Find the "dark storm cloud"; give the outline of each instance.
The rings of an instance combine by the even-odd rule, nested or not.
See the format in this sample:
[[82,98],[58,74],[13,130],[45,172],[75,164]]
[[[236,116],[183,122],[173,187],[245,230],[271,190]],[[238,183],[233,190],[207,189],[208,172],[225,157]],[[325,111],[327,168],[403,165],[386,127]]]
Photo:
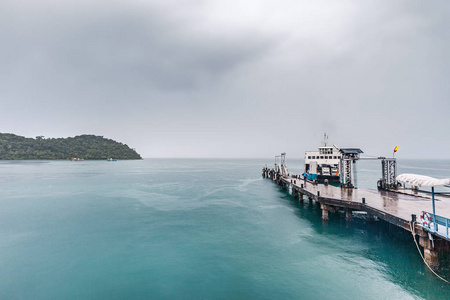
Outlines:
[[4,18],[2,28],[9,28],[1,36],[3,41],[2,54],[5,75],[23,71],[17,75],[30,77],[45,85],[50,79],[56,86],[61,85],[66,87],[75,84],[77,88],[96,84],[110,88],[132,85],[136,88],[149,87],[172,91],[177,90],[192,89],[215,80],[241,64],[255,59],[270,47],[270,41],[254,32],[242,32],[232,36],[218,36],[205,30],[190,28],[192,20],[182,18],[175,20],[150,9],[144,12],[134,10],[110,9],[106,5],[104,9],[95,14],[88,14],[84,11],[71,13],[65,12],[60,15],[51,13],[31,14],[26,26],[20,22],[11,22],[11,18]]

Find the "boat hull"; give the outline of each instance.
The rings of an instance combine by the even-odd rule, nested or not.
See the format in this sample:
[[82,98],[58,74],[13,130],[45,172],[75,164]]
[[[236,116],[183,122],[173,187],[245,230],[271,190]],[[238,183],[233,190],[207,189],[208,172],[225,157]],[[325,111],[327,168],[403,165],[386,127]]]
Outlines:
[[323,181],[328,180],[329,183],[333,183],[336,182],[336,183],[340,182],[339,176],[320,175],[317,175],[317,182],[325,182]]

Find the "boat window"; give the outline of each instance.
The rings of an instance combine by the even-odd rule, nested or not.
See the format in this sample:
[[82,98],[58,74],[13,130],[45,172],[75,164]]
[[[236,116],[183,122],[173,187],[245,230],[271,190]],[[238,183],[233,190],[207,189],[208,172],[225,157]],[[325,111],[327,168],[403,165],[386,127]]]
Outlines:
[[320,155],[320,159],[323,159],[325,157],[321,156]]
[[311,156],[308,156],[308,159],[311,159]]

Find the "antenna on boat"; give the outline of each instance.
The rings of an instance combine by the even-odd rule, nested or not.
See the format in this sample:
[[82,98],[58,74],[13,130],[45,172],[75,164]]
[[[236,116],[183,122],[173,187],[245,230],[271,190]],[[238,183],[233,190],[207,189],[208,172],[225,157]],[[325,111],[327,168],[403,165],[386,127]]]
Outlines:
[[327,145],[327,143],[328,137],[326,133],[324,133],[324,147],[328,146]]

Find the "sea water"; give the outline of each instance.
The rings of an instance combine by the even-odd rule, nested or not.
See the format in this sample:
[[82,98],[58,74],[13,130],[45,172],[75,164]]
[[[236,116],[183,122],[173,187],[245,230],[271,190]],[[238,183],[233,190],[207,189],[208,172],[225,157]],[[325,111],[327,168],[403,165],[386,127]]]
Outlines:
[[[411,234],[382,222],[368,223],[357,217],[349,224],[339,213],[331,214],[329,223],[322,223],[320,208],[313,202],[298,203],[289,193],[261,176],[261,169],[267,164],[271,167],[272,159],[147,159],[132,161],[0,161],[0,299],[7,299],[449,299],[450,285],[441,281],[427,270],[415,247]],[[398,171],[450,178],[450,161],[400,161]],[[380,162],[358,163],[357,171],[359,188],[376,188],[376,180],[382,175]],[[302,160],[288,160],[291,173],[302,173]],[[446,279],[450,277],[448,263],[444,262],[439,271]]]

